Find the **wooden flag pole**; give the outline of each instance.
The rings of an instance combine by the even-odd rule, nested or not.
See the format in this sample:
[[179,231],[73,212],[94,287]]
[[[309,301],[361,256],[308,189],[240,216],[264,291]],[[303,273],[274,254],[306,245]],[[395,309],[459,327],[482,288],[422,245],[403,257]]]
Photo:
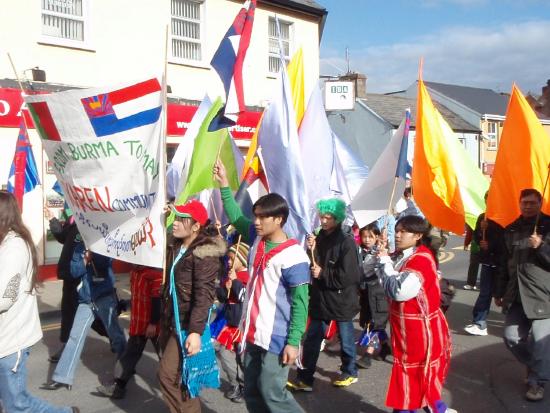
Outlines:
[[550,176],[550,164],[549,162],[548,169],[548,170],[542,195],[542,199],[541,208],[538,212],[536,218],[534,228],[533,235],[537,235],[537,228],[541,213],[542,205],[544,201],[544,196],[545,196]]
[[[163,126],[161,132],[161,145],[162,157],[161,157],[163,164],[161,168],[162,173],[164,173],[164,198],[166,201],[167,195],[167,182],[166,178],[167,158],[166,146],[167,126],[167,79],[168,57],[168,47],[169,29],[167,24],[165,28],[164,75],[163,84]],[[162,270],[163,268],[162,281],[163,286],[166,282],[167,260],[167,232],[166,221],[167,215],[163,213],[162,219],[164,220],[163,225],[164,226],[163,249]]]
[[220,237],[222,237],[222,235],[220,229],[221,224],[219,220],[218,219],[217,214],[214,203],[213,204],[212,193],[210,197],[210,202],[214,216],[216,228]]

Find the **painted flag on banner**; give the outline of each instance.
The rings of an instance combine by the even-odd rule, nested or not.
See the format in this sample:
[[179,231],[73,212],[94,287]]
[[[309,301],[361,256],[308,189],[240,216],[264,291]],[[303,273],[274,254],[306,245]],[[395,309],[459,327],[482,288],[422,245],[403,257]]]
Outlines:
[[67,203],[74,214],[75,221],[87,247],[95,253],[137,264],[159,267],[163,266],[165,230],[164,226],[165,184],[165,173],[162,167],[165,149],[162,136],[164,130],[161,120],[163,102],[159,78],[152,78],[141,82],[131,82],[115,87],[73,90],[45,95],[34,95],[25,97],[44,147]]
[[550,197],[548,189],[544,195],[544,187],[550,161],[550,138],[533,110],[517,86],[513,85],[499,146],[487,201],[487,217],[505,227],[514,221],[520,214],[518,202],[521,189],[535,188],[544,196],[542,211],[550,215]]
[[455,135],[453,131],[434,105],[421,78],[418,82],[417,112],[415,145],[412,175],[412,187],[415,200],[421,211],[432,225],[461,235],[465,228],[465,222],[474,229],[477,218],[485,209],[484,195],[490,185]]
[[258,136],[258,152],[264,166],[270,192],[277,193],[286,199],[289,205],[290,213],[284,228],[289,235],[301,242],[305,241],[306,234],[311,232],[311,226],[308,219],[309,200],[307,198],[307,191],[302,164],[296,124],[296,118],[293,106],[292,95],[285,67],[281,62],[281,67],[275,87],[275,92],[272,100],[264,112]]
[[37,168],[32,149],[24,122],[21,119],[18,138],[16,144],[15,152],[9,174],[7,189],[14,194],[21,210],[23,210],[23,198],[25,194],[33,190],[40,182]]
[[406,174],[410,167],[406,154],[407,154],[408,137],[410,125],[410,111],[407,110],[404,118],[394,133],[391,139],[370,171],[368,176],[361,186],[358,192],[351,203],[353,213],[360,228],[374,221],[387,214],[394,182],[395,182],[395,193],[392,207],[395,207],[395,203],[403,192],[405,185]]
[[243,6],[235,18],[232,24],[226,33],[212,59],[211,64],[222,80],[226,94],[226,102],[225,107],[221,109],[220,117],[227,118],[229,122],[221,120],[216,117],[213,122],[219,126],[210,126],[211,131],[215,130],[219,128],[234,125],[237,121],[239,114],[245,111],[245,106],[243,82],[243,66],[246,53],[250,43],[256,5],[256,0],[248,0]]
[[157,79],[151,79],[127,87],[102,94],[86,97],[81,99],[82,104],[86,112],[97,137],[101,137],[133,129],[138,127],[155,123],[159,120],[162,108],[162,104],[159,105],[161,93],[161,86]]

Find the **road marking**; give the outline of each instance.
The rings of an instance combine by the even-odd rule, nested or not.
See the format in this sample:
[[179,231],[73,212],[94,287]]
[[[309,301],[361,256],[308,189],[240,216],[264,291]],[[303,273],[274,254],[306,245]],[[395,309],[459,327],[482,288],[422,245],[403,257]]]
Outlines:
[[[42,326],[42,331],[47,332],[45,331],[50,331],[59,329],[61,325],[60,323],[51,323],[53,324],[49,324]],[[126,312],[119,315],[119,318],[126,319],[130,319],[130,313],[128,312]]]
[[454,253],[449,251],[450,252],[444,251],[440,251],[440,257],[439,262],[440,264],[448,262],[452,260],[455,256],[455,254]]
[[458,247],[453,247],[452,250],[459,250],[466,251],[463,246],[456,246]]

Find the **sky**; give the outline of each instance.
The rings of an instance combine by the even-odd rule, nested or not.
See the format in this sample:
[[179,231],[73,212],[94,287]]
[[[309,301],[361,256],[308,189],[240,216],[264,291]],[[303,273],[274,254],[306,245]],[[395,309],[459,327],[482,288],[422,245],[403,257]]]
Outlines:
[[351,71],[365,74],[367,78],[367,92],[382,93],[406,89],[417,79],[419,59],[423,57],[423,80],[477,87],[489,88],[499,92],[509,92],[514,81],[524,93],[540,94],[550,76],[550,0],[315,0],[329,11],[321,42],[320,75],[338,75],[347,72],[346,46],[349,50],[349,65]]

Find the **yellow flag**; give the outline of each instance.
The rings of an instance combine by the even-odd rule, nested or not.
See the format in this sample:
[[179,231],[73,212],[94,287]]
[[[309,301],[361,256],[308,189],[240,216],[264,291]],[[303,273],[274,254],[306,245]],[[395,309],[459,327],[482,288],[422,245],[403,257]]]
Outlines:
[[288,75],[293,97],[293,104],[296,115],[296,124],[299,128],[305,111],[304,72],[303,54],[301,46],[294,55],[287,67]]

